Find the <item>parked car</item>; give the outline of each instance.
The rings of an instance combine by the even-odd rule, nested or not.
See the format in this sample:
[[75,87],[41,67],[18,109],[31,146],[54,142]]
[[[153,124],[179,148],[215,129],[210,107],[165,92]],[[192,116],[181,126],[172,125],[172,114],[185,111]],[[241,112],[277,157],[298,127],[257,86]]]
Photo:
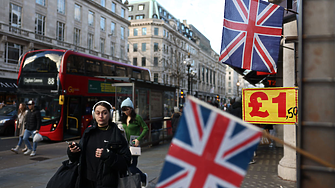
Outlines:
[[7,105],[9,106],[5,106],[0,109],[0,134],[4,134],[9,136],[13,136],[14,135],[15,127],[15,122],[17,117],[17,113],[16,106],[12,105]]

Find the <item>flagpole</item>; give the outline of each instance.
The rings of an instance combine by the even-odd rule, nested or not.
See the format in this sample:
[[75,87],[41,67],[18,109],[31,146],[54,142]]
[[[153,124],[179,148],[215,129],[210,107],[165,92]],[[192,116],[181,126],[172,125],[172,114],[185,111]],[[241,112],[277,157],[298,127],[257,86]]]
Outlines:
[[299,13],[290,9],[284,8],[284,10],[291,12],[295,14],[299,14]]
[[335,165],[331,164],[312,154],[301,149],[291,145],[276,137],[271,135],[265,130],[263,130],[263,136],[267,137],[275,141],[276,142],[280,143],[287,146],[288,147],[295,150],[299,153],[305,156],[306,157],[311,159],[327,167],[334,168],[331,170],[335,170]]

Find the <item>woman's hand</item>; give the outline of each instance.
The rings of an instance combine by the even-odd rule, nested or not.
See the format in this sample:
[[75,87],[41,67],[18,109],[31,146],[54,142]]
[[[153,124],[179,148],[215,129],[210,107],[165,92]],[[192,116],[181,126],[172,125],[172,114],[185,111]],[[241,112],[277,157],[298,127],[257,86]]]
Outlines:
[[134,146],[136,147],[139,146],[140,142],[136,139],[134,140],[135,142]]
[[98,158],[100,158],[103,151],[103,148],[98,148],[97,147],[95,156]]
[[80,152],[81,150],[80,149],[75,142],[72,142],[71,146],[70,144],[69,147],[70,151],[74,153]]

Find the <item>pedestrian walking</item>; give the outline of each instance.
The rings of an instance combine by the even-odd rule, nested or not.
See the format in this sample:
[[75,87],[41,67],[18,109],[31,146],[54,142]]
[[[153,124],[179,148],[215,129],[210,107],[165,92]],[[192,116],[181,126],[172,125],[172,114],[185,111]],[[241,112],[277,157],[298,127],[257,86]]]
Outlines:
[[36,134],[34,133],[39,133],[39,131],[41,124],[41,115],[39,110],[35,108],[35,102],[31,100],[27,103],[29,109],[26,115],[25,128],[23,139],[28,149],[25,153],[24,151],[24,155],[29,155],[29,153],[31,157],[36,155],[37,143],[38,142],[33,142],[33,148],[32,148],[30,143],[28,139],[29,139],[30,136]]
[[[24,103],[20,103],[18,111],[18,114],[16,126],[16,130],[18,130],[19,136],[19,141],[16,147],[15,148],[11,148],[11,151],[16,152],[14,153],[18,154],[19,149],[23,141],[24,132],[25,128],[25,123],[27,111],[26,106]],[[26,152],[28,148],[27,148],[26,144],[24,149],[22,149],[22,152]]]
[[[231,102],[231,106],[229,107],[227,112],[241,119],[242,119],[242,98],[240,97],[235,98],[237,99],[232,99]],[[253,158],[249,163],[250,164],[254,164],[256,162]],[[256,152],[254,152],[254,156],[256,156]]]
[[75,188],[93,188],[100,187],[117,188],[118,184],[118,177],[126,174],[128,166],[130,166],[131,155],[129,149],[127,141],[122,135],[116,124],[112,120],[113,111],[112,109],[112,105],[106,101],[100,101],[93,106],[92,116],[94,120],[93,125],[86,129],[79,143],[72,142],[67,151],[68,156],[71,162],[79,162],[78,176]]
[[[140,146],[140,142],[147,133],[149,129],[145,122],[143,121],[142,117],[138,115],[135,113],[133,104],[129,97],[128,98],[124,100],[121,104],[121,108],[122,112],[121,121],[127,137],[128,142],[130,140],[131,136],[139,136],[134,140],[134,144],[135,148]],[[132,162],[129,169],[133,173],[139,173],[141,176],[141,181],[143,186],[146,187],[148,184],[148,178],[147,174],[142,172],[141,170],[137,168],[138,158],[138,156],[132,155]],[[141,127],[143,129],[141,133],[140,131]]]
[[173,135],[174,135],[177,129],[179,122],[179,120],[182,114],[183,110],[183,109],[181,106],[178,110],[178,107],[175,107],[174,111],[175,109],[175,111],[171,117],[171,121],[172,131]]

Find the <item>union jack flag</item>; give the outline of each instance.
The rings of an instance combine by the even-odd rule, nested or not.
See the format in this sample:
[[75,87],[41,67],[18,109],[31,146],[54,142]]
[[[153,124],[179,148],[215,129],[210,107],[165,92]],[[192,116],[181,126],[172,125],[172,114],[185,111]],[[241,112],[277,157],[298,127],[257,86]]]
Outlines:
[[188,188],[209,187],[239,187],[247,170],[248,165],[259,142],[262,134],[260,129],[241,120],[208,104],[193,97],[188,97],[174,138],[173,139],[162,170],[157,186],[158,188],[169,187],[173,188],[178,187]]
[[274,73],[277,71],[276,63],[278,59],[280,42],[281,38],[284,8],[277,5],[260,0],[225,0],[225,9],[223,25],[223,29],[221,47],[221,51],[219,61],[226,64],[243,69],[265,72]]

